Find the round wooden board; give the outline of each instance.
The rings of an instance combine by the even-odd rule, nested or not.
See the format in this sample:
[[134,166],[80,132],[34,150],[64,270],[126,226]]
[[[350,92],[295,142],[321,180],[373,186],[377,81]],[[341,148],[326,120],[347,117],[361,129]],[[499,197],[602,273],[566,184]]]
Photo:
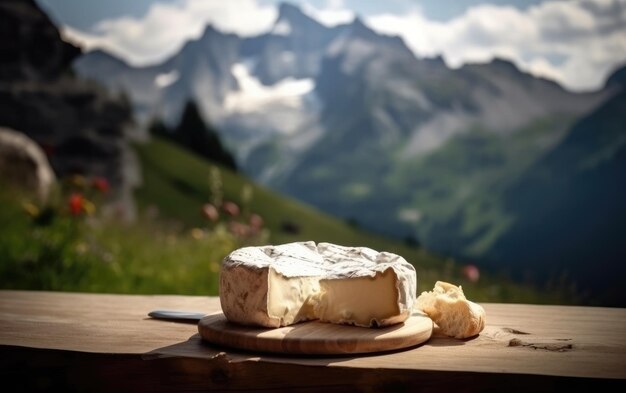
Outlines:
[[313,321],[280,328],[259,328],[240,325],[228,322],[222,313],[206,316],[198,323],[198,330],[203,339],[209,342],[225,346],[246,350],[279,353],[302,354],[354,354],[387,351],[411,347],[423,343],[431,337],[433,326],[432,320],[427,316],[415,310],[411,317],[403,323],[383,328],[367,328],[318,322]]

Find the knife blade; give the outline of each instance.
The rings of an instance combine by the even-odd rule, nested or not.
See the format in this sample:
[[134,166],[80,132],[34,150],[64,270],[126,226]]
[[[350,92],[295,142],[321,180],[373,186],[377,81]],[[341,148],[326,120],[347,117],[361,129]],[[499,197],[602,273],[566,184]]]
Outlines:
[[188,321],[193,321],[197,322],[207,315],[205,313],[189,311],[163,310],[154,310],[148,313],[149,317],[157,319],[171,320]]

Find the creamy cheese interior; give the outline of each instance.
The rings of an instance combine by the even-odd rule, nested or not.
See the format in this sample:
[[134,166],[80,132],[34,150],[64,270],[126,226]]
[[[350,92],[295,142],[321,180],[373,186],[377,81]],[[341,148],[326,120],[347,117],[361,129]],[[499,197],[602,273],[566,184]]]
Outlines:
[[270,267],[268,278],[268,295],[267,310],[270,317],[280,318],[280,326],[290,325],[294,323],[313,319],[317,319],[314,308],[315,302],[314,298],[318,297],[320,290],[319,276],[297,277],[286,277]]
[[400,312],[398,301],[398,292],[395,274],[392,269],[388,269],[382,273],[378,272],[374,277],[363,277],[339,279],[324,279],[320,281],[321,294],[316,314],[320,320],[328,322],[353,324],[366,327],[375,326],[381,322],[399,316]]

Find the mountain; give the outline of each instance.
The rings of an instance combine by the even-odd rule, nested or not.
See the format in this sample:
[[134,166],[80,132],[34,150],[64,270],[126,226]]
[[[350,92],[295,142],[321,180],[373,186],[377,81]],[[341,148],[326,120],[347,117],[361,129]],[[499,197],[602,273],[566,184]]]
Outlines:
[[[354,219],[369,228],[402,237],[416,234],[423,243],[440,250],[466,255],[467,242],[454,239],[463,229],[456,223],[439,228],[473,196],[509,180],[560,140],[573,120],[592,109],[609,95],[609,91],[590,94],[571,94],[553,82],[535,78],[518,70],[513,64],[502,60],[450,70],[440,59],[417,59],[407,51],[357,36],[347,38],[327,53],[316,81],[316,94],[324,104],[320,116],[325,135],[299,155],[296,163],[275,174],[268,182],[273,187],[340,216]],[[256,162],[254,168],[267,167]]]
[[[496,260],[499,268],[513,269],[522,262],[512,255],[523,245],[508,239],[527,229],[515,229],[525,212],[517,211],[516,190],[542,186],[529,179],[530,174],[543,168],[542,162],[570,139],[585,118],[592,124],[610,114],[600,109],[621,95],[623,73],[616,73],[602,90],[586,93],[574,93],[549,80],[529,75],[504,59],[450,69],[441,58],[416,58],[400,38],[376,33],[358,18],[347,24],[331,27],[324,26],[291,4],[281,4],[276,21],[267,33],[245,38],[219,32],[209,26],[199,39],[187,43],[179,53],[160,64],[136,69],[116,60],[99,60],[100,52],[87,53],[73,64],[79,74],[127,91],[141,120],[157,116],[172,124],[177,121],[185,101],[193,99],[236,157],[238,167],[263,184],[376,232],[419,242],[440,252],[483,263]],[[576,184],[583,181],[571,166],[564,169]],[[553,255],[555,271],[562,268],[565,256]],[[590,155],[597,154],[595,144],[582,145]],[[109,73],[99,71],[99,62],[112,69]],[[585,208],[593,212],[598,206],[586,203]],[[610,208],[624,210],[618,203]],[[547,202],[545,209],[557,208]]]
[[157,67],[152,67],[141,69],[134,69],[125,62],[101,50],[95,50],[81,56],[74,62],[73,67],[79,75],[96,81],[108,87],[110,91],[117,93],[123,92],[128,95],[132,102],[135,115],[139,117],[144,113],[157,105],[158,87],[154,82],[155,78],[164,72]]
[[[315,78],[330,45],[346,36],[359,36],[398,48],[411,54],[399,38],[378,35],[357,20],[352,24],[328,28],[306,15],[298,8],[289,4],[281,4],[277,20],[269,32],[255,37],[244,38],[222,33],[209,26],[199,38],[186,43],[178,53],[162,63],[147,67],[136,68],[100,50],[91,51],[77,59],[73,65],[79,75],[103,83],[115,91],[125,91],[133,102],[137,119],[145,123],[155,117],[162,118],[169,126],[177,123],[186,101],[197,101],[206,119],[223,131],[223,136],[230,148],[235,146],[240,163],[247,161],[249,154],[277,138],[290,140],[287,144],[291,154],[309,145],[323,134],[318,117],[321,104],[315,93]],[[271,177],[266,170],[258,176]],[[254,160],[247,167],[255,167]]]
[[[626,132],[624,121],[626,110],[626,90],[622,90],[592,113],[576,122],[564,140],[527,170],[516,182],[506,189],[502,197],[505,209],[514,219],[513,225],[498,240],[491,249],[489,255],[494,260],[506,260],[519,271],[536,271],[541,269],[553,276],[566,272],[568,278],[582,288],[595,288],[601,303],[622,307],[626,302],[622,279],[626,273],[626,249],[624,245],[624,226],[626,221]],[[620,71],[623,76],[625,68]]]
[[288,77],[298,79],[314,77],[318,73],[320,61],[328,44],[334,39],[337,33],[334,29],[329,29],[302,13],[300,9],[290,4],[283,3],[279,7],[279,15],[270,31],[266,34],[243,40],[241,47],[241,57],[253,61],[254,73],[263,85],[272,85]]
[[235,87],[234,80],[230,68],[233,63],[240,39],[234,35],[223,34],[208,26],[200,38],[186,43],[178,54],[161,64],[142,68],[134,68],[117,58],[100,50],[90,52],[76,60],[73,65],[77,73],[85,77],[102,83],[114,91],[123,91],[128,94],[135,107],[135,113],[140,121],[145,121],[156,115],[171,124],[176,124],[185,104],[190,99],[201,104],[203,111],[210,116],[220,117],[218,108],[226,93]]

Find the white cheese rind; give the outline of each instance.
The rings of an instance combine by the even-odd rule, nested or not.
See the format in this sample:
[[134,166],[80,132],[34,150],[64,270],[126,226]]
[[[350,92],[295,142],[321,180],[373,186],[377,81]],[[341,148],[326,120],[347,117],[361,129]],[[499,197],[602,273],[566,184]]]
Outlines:
[[333,323],[355,324],[361,326],[385,326],[402,322],[409,317],[416,295],[416,275],[414,267],[400,256],[363,247],[345,247],[327,243],[302,242],[277,246],[249,247],[234,251],[223,260],[220,284],[220,299],[224,313],[228,320],[242,324],[270,327],[284,326],[306,320],[317,319]]

